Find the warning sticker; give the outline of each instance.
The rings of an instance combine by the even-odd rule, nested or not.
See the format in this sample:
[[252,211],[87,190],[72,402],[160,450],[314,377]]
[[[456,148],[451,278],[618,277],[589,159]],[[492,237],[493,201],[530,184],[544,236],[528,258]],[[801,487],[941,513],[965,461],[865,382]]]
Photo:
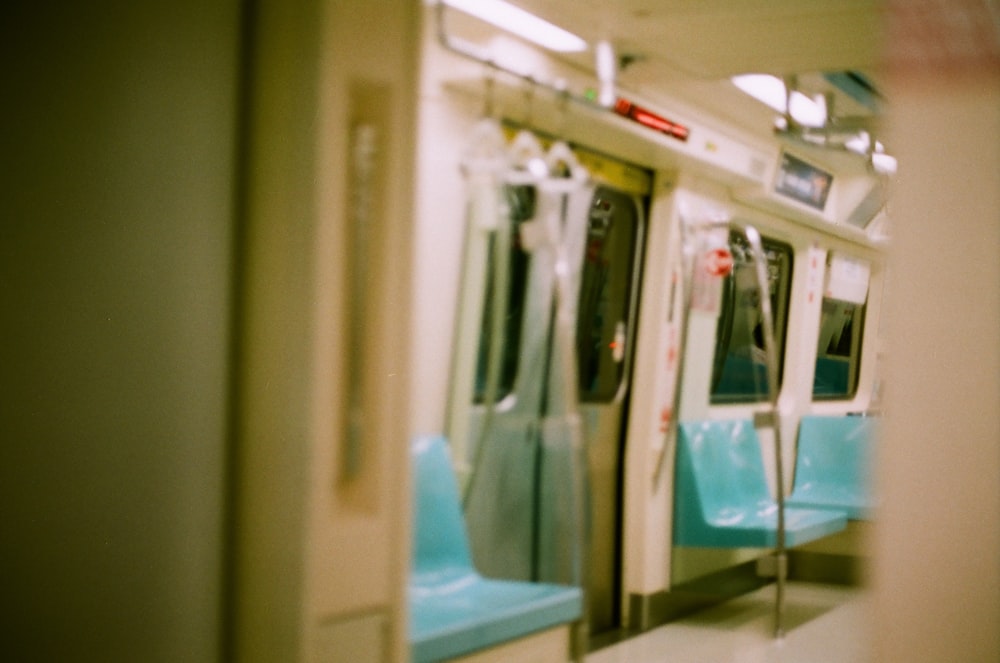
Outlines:
[[709,250],[704,257],[704,267],[709,275],[723,277],[728,275],[732,270],[734,262],[732,252],[726,247],[720,247]]

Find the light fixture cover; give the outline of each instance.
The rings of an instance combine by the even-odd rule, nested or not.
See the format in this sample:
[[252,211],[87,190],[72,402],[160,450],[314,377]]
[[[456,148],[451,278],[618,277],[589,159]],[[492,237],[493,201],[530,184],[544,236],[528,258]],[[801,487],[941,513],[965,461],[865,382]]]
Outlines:
[[[731,81],[742,91],[782,114],[788,113],[799,125],[809,127],[822,127],[827,119],[826,104],[797,91],[793,91],[789,99],[784,82],[775,76],[767,74],[747,74],[732,77]],[[786,100],[790,107],[786,110]]]
[[587,43],[582,38],[539,17],[502,0],[442,0],[445,4],[533,42],[550,50],[561,52],[578,52],[587,50]]

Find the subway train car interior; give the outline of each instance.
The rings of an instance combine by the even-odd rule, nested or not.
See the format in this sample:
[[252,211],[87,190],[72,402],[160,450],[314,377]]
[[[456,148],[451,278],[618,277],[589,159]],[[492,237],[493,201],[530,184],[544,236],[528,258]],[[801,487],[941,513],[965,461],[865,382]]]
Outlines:
[[986,662],[1000,657],[1000,13],[995,0],[379,0],[235,0],[129,3],[101,0],[87,11],[20,3],[0,32],[7,60],[4,135],[11,167],[0,235],[0,274],[6,317],[0,382],[4,661],[301,661],[333,663]]

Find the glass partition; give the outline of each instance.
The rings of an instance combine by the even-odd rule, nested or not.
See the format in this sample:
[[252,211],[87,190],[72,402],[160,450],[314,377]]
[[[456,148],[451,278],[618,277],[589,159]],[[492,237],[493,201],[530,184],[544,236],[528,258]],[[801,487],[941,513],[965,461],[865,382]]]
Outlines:
[[857,390],[860,366],[865,309],[865,305],[825,298],[822,303],[822,307],[813,390],[813,398],[818,400],[852,399]]
[[[759,293],[752,254],[741,231],[735,230],[730,233],[729,242],[734,262],[732,272],[725,277],[720,315],[717,329],[710,402],[714,404],[726,404],[759,402],[767,399],[768,383],[759,299]],[[793,251],[789,245],[767,238],[762,238],[763,249],[766,255],[769,292],[774,319],[774,332],[778,364],[779,390],[783,365],[793,259]]]

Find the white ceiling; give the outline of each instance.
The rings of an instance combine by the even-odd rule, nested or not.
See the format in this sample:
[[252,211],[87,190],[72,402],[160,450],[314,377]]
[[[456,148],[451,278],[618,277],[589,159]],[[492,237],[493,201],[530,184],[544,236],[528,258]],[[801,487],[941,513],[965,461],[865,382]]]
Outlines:
[[866,69],[876,65],[880,48],[881,18],[880,3],[873,0],[521,0],[517,4],[592,41],[608,39],[622,51],[639,53],[654,61],[678,68],[691,75],[706,78],[724,78],[738,73],[763,72],[780,75],[800,71]]
[[861,72],[878,87],[878,68],[882,39],[882,4],[874,0],[515,0],[516,4],[585,38],[592,44],[604,38],[613,44],[619,56],[626,55],[637,58],[619,73],[620,84],[641,91],[662,90],[713,110],[742,125],[770,126],[774,113],[746,97],[727,81],[730,76],[741,73],[799,74],[804,93],[835,92],[838,115],[865,115],[871,112],[834,88],[817,72],[850,70]]

